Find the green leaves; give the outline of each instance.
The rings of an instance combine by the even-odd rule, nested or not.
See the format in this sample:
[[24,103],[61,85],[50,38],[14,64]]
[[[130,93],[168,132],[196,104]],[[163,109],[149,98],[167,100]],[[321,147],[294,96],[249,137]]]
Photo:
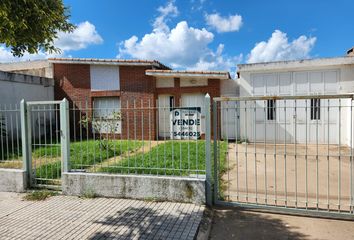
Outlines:
[[69,9],[63,5],[62,0],[2,0],[0,3],[0,43],[4,43],[8,47],[10,47],[13,55],[19,57],[23,56],[24,52],[37,53],[41,50],[50,53],[59,53],[60,49],[57,48],[52,44],[57,37],[58,32],[71,32],[74,30],[75,26],[69,22]]

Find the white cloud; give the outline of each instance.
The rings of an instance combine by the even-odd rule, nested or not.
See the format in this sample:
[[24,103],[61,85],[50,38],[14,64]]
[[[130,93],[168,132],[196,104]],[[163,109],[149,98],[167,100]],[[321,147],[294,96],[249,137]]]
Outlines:
[[243,23],[242,20],[242,16],[235,14],[237,15],[231,15],[227,17],[223,17],[218,14],[220,13],[216,13],[214,14],[206,14],[205,17],[207,25],[208,25],[213,28],[218,32],[220,33],[224,32],[228,32],[239,31]]
[[23,57],[18,58],[13,56],[10,49],[5,47],[4,45],[0,45],[0,62],[11,62],[32,60],[43,59],[50,57],[59,57],[66,56],[68,51],[80,50],[86,48],[90,45],[99,44],[103,42],[102,38],[97,32],[94,25],[87,21],[79,23],[76,29],[72,33],[68,33],[58,32],[58,38],[54,41],[54,45],[63,51],[59,54],[51,54],[40,51],[38,53],[34,54],[25,53]]
[[[214,40],[214,34],[208,31],[204,28],[196,28],[190,27],[186,21],[182,21],[176,24],[174,28],[170,29],[166,24],[165,18],[170,14],[175,15],[179,12],[172,1],[165,8],[158,8],[161,15],[156,18],[158,19],[163,16],[163,21],[156,25],[156,19],[153,25],[153,32],[145,34],[140,40],[136,35],[120,43],[118,58],[129,57],[143,59],[156,59],[171,66],[171,67],[181,69],[199,69],[210,70],[212,69],[227,70],[236,66],[235,60],[239,60],[241,56],[234,57],[230,57],[224,54],[224,47],[221,43],[216,51],[209,48],[209,46]],[[164,9],[167,11],[162,11]]]
[[98,34],[94,25],[87,21],[86,21],[77,25],[77,27],[73,32],[69,33],[59,32],[58,34],[58,38],[54,41],[54,45],[59,48],[63,50],[63,51],[78,50],[86,48],[90,45],[101,44],[103,41],[102,37]]
[[121,49],[120,53],[131,55],[131,57],[145,59],[154,58],[164,62],[168,62],[174,67],[184,67],[198,62],[199,58],[207,49],[207,45],[213,41],[214,35],[205,29],[197,29],[188,26],[187,22],[183,21],[177,24],[175,28],[168,32],[157,31],[145,35],[139,42],[137,36],[134,36],[124,42],[123,48]]
[[35,54],[30,54],[26,52],[22,57],[14,57],[12,54],[10,49],[5,47],[4,45],[0,45],[0,63],[3,62],[16,62],[20,61],[37,60],[43,59],[51,57],[61,57],[64,55],[62,54],[53,54],[45,53],[41,51]]
[[178,8],[174,5],[174,1],[171,1],[167,3],[166,6],[160,6],[157,10],[160,14],[155,20],[153,24],[154,30],[155,31],[169,31],[169,28],[166,23],[166,18],[170,16],[173,17],[177,16],[179,13]]
[[310,52],[314,46],[316,41],[316,37],[309,37],[302,35],[296,39],[291,42],[289,42],[287,35],[279,30],[275,30],[272,35],[267,41],[263,41],[256,44],[249,54],[247,62],[249,63],[262,62],[275,61],[286,60],[305,59],[310,57]]

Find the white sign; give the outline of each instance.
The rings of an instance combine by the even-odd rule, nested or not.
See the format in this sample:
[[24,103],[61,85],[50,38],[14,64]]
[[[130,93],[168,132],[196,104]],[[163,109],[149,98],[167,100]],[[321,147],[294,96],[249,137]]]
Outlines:
[[170,115],[170,119],[171,139],[199,139],[201,134],[201,115],[200,108],[179,108],[171,110]]

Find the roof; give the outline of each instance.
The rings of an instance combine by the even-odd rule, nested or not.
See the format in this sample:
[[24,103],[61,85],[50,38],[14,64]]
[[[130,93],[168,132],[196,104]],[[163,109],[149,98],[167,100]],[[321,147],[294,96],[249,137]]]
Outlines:
[[247,64],[241,64],[237,65],[239,72],[256,71],[273,70],[285,70],[292,69],[290,70],[307,68],[322,67],[334,66],[354,64],[354,56],[344,56],[346,57],[326,58],[309,59],[299,60],[282,61],[272,62],[253,63]]
[[48,58],[48,61],[52,63],[57,63],[78,64],[90,64],[115,65],[142,66],[153,66],[166,69],[170,69],[170,68],[156,60],[145,60],[125,59],[109,59],[89,58]]
[[231,79],[230,74],[229,72],[225,71],[189,71],[169,70],[146,70],[146,75],[152,76],[167,77],[187,77],[206,78],[227,79]]

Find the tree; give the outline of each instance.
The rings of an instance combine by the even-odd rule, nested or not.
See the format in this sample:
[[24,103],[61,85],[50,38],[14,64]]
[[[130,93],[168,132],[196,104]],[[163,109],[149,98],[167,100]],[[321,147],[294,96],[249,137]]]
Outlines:
[[70,16],[68,8],[64,6],[62,0],[0,0],[0,42],[11,48],[11,51],[14,56],[20,57],[26,52],[33,54],[41,50],[51,53],[58,53],[61,51],[53,45],[54,41],[57,37],[58,32],[71,32],[76,27],[68,21]]
[[113,111],[108,115],[107,116],[95,117],[90,118],[90,117],[86,115],[82,115],[80,120],[79,123],[86,131],[89,131],[91,125],[93,132],[93,134],[98,134],[98,138],[97,139],[99,142],[100,146],[104,149],[112,150],[113,146],[112,136],[117,133],[121,119],[122,121],[121,113],[117,111]]

